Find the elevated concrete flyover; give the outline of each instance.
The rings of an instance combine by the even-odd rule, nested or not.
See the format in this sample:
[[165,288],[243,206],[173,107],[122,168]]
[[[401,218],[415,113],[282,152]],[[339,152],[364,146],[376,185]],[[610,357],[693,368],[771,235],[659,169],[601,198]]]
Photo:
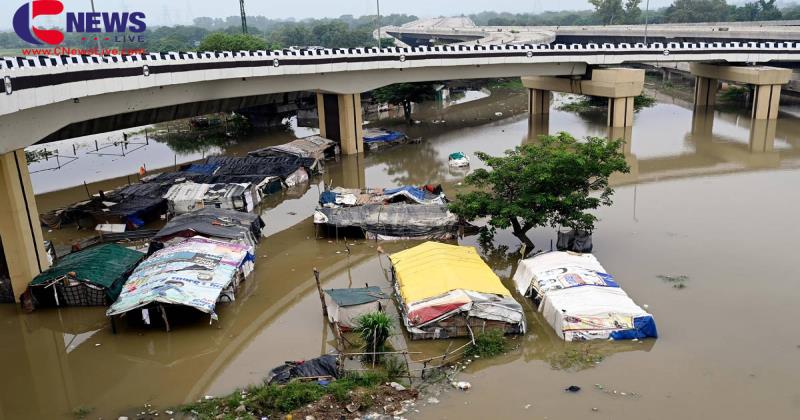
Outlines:
[[[32,197],[22,149],[34,144],[68,136],[86,135],[146,124],[147,120],[181,116],[245,105],[251,98],[278,93],[301,91],[321,92],[326,135],[338,137],[346,154],[362,152],[360,93],[393,83],[445,80],[529,76],[564,76],[582,80],[591,66],[612,66],[644,62],[676,61],[695,62],[764,63],[779,61],[800,62],[800,42],[657,43],[650,44],[606,43],[535,45],[464,45],[410,48],[381,48],[293,50],[248,52],[156,53],[128,56],[50,56],[1,58],[0,69],[5,95],[0,95],[0,185],[5,203],[0,203],[0,235],[5,253],[14,252],[13,263],[26,265],[10,274],[16,295],[33,276],[48,265],[41,251],[41,235],[37,212]],[[614,120],[629,124],[627,103],[620,105],[615,98]]]
[[0,101],[0,154],[29,146],[72,124],[83,123],[86,135],[108,130],[109,124],[92,124],[95,120],[146,110],[162,109],[181,105],[296,91],[314,91],[332,94],[352,95],[393,83],[477,78],[531,76],[583,76],[587,66],[669,61],[698,62],[762,63],[800,60],[800,43],[745,43],[731,42],[707,44],[679,43],[625,44],[483,45],[406,48],[266,51],[247,52],[162,53],[118,57],[76,56],[9,58],[0,59],[0,70],[6,94]]
[[800,20],[774,21],[681,23],[639,25],[581,25],[559,26],[479,26],[467,17],[449,18],[422,19],[399,26],[382,27],[382,33],[392,36],[401,43],[418,46],[423,45],[431,46],[441,43],[477,44],[506,43],[528,44],[555,43],[571,44],[606,43],[699,42],[711,43],[716,42],[777,42],[786,41],[793,42],[800,38]]

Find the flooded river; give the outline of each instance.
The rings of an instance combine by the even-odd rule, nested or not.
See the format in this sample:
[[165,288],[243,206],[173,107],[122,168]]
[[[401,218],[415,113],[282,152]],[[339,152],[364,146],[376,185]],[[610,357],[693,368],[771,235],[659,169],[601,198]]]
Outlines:
[[[443,390],[435,405],[420,403],[408,417],[431,419],[499,418],[548,419],[800,418],[800,335],[792,320],[800,318],[795,244],[800,232],[796,219],[800,203],[800,119],[786,112],[775,124],[751,123],[747,113],[717,112],[693,117],[690,103],[659,93],[657,105],[637,112],[634,129],[611,134],[628,139],[627,156],[632,173],[615,177],[614,205],[598,211],[599,220],[594,236],[595,254],[638,304],[647,304],[658,325],[660,338],[643,342],[562,343],[529,303],[523,300],[530,332],[513,340],[516,348],[502,357],[474,362],[459,378],[473,383],[469,392]],[[15,305],[0,305],[0,356],[4,377],[0,384],[0,419],[70,419],[77,408],[91,409],[90,418],[137,414],[146,403],[162,409],[260,381],[270,368],[284,361],[314,357],[333,348],[333,335],[323,320],[311,268],[320,268],[324,287],[376,285],[386,288],[389,263],[372,242],[316,240],[310,217],[317,200],[317,184],[271,197],[263,212],[268,233],[258,248],[256,270],[235,303],[218,306],[220,321],[212,325],[202,322],[175,326],[172,332],[124,327],[114,336],[101,308],[74,308],[22,314]],[[533,140],[529,135],[525,94],[496,93],[447,106],[420,107],[415,117],[423,121],[408,130],[411,137],[423,137],[424,142],[330,163],[324,180],[348,187],[442,183],[447,194],[455,196],[465,173],[447,168],[447,154],[460,150],[472,156],[472,170],[480,166],[474,151],[496,153]],[[481,248],[473,236],[460,243],[477,246],[510,290],[519,244],[508,232],[499,232],[492,248]],[[576,136],[609,136],[603,115],[580,115],[554,110],[549,117],[548,132],[567,131]],[[287,131],[261,135],[220,150],[232,154],[286,141],[294,135]],[[86,193],[83,186],[41,195],[37,198],[41,212],[83,198]],[[538,247],[548,249],[556,234],[550,228],[529,233]],[[447,342],[411,342],[410,349],[431,354],[445,350]],[[67,244],[84,233],[68,229],[44,234],[59,244]],[[565,356],[576,352],[602,356],[601,363],[582,363]],[[689,277],[682,289],[660,279],[659,275]],[[417,244],[411,242],[380,244],[388,254]],[[137,161],[173,160],[139,151]],[[96,189],[127,182],[124,177],[89,186]],[[563,392],[570,384],[582,387],[579,393]],[[49,171],[48,177],[60,177],[60,171]]]

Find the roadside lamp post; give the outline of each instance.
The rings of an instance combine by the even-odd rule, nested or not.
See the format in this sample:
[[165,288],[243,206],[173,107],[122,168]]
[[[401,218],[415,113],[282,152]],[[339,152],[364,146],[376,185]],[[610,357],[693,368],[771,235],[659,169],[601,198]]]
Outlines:
[[377,31],[377,42],[378,48],[381,48],[381,25],[380,4],[380,0],[376,0],[377,8],[377,17],[376,21]]
[[646,0],[645,20],[644,37],[644,43],[646,47],[647,45],[648,23],[649,7],[649,0]]

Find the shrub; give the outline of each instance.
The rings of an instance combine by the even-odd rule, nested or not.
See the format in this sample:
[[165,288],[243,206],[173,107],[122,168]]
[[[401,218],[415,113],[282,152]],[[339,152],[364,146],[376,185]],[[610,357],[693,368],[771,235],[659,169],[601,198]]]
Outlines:
[[373,312],[361,316],[356,319],[356,328],[353,330],[358,333],[364,344],[364,348],[366,352],[381,352],[386,351],[386,342],[391,334],[393,323],[392,319],[385,312]]
[[466,353],[469,356],[492,357],[506,352],[508,344],[503,331],[499,329],[492,329],[475,335],[475,343],[473,346],[469,347]]

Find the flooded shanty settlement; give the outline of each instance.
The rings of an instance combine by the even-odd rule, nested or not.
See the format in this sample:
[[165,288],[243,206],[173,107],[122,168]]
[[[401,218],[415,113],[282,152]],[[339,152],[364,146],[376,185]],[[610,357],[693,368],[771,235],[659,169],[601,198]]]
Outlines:
[[780,37],[770,23],[759,31],[732,28],[722,42],[698,26],[670,27],[663,9],[657,25],[584,26],[579,32],[473,17],[407,20],[391,15],[379,30],[338,18],[345,31],[363,32],[372,45],[293,45],[264,28],[236,36],[203,28],[207,36],[260,43],[203,48],[207,43],[163,53],[24,56],[0,59],[6,89],[0,112],[0,419],[607,419],[800,419],[800,330],[791,326],[800,315],[794,240],[800,236],[800,100],[793,70],[800,42]]

